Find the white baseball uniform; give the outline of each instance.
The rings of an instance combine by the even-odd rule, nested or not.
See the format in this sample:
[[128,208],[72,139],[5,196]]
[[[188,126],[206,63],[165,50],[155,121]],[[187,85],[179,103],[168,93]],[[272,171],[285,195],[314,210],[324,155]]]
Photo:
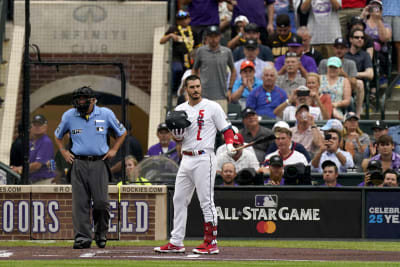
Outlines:
[[[195,188],[203,214],[205,223],[210,222],[216,226],[217,224],[217,218],[214,200],[214,186],[216,171],[216,158],[214,152],[214,147],[217,131],[224,131],[230,128],[231,124],[227,119],[226,115],[220,105],[213,101],[203,98],[199,103],[194,106],[190,106],[187,102],[181,104],[174,110],[184,110],[187,114],[191,125],[186,129],[182,143],[182,151],[183,157],[177,175],[175,185],[175,190],[173,199],[174,207],[174,228],[171,234],[170,243],[179,246],[183,246],[183,242],[185,235],[187,216],[187,208],[191,201]],[[192,153],[192,156],[184,153]]]

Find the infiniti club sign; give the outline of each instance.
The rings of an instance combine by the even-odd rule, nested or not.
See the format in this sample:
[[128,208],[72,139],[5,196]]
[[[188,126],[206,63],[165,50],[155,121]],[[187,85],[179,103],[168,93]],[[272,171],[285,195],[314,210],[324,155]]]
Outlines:
[[73,10],[73,18],[78,21],[84,23],[97,23],[103,21],[107,18],[107,14],[106,9],[102,7],[97,5],[82,5]]

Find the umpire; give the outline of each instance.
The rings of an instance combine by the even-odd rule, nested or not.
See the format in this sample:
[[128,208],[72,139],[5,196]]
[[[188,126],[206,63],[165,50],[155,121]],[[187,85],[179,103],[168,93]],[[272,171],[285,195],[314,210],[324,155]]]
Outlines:
[[[70,173],[72,188],[72,213],[75,236],[74,249],[79,249],[90,248],[92,240],[92,226],[89,214],[93,199],[93,217],[96,243],[99,248],[104,248],[106,245],[106,234],[108,230],[109,217],[108,188],[108,183],[111,178],[111,174],[107,159],[114,157],[126,135],[125,127],[119,122],[114,114],[110,109],[96,106],[96,100],[94,92],[91,88],[84,86],[73,91],[73,106],[75,107],[68,110],[62,116],[61,122],[55,132],[55,140],[57,145],[65,160],[72,165]],[[107,141],[107,132],[109,128],[112,128],[116,134],[116,140],[114,145],[110,150]],[[70,150],[65,149],[62,142],[63,137],[68,131],[72,142],[72,146]]]

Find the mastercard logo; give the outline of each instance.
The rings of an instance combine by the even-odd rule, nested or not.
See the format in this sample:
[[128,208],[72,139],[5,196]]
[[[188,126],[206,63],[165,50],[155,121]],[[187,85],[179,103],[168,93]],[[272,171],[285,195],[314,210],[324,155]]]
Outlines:
[[258,221],[256,228],[259,233],[264,234],[264,233],[271,234],[275,232],[276,230],[276,226],[275,222],[271,221],[260,221],[259,223]]

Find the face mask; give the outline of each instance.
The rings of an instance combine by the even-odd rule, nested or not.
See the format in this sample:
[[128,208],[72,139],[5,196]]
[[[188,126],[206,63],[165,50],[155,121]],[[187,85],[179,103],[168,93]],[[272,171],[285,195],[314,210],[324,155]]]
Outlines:
[[86,99],[86,102],[82,103],[79,103],[79,98],[73,101],[74,106],[77,110],[79,113],[81,117],[85,118],[86,115],[90,105],[90,98]]

